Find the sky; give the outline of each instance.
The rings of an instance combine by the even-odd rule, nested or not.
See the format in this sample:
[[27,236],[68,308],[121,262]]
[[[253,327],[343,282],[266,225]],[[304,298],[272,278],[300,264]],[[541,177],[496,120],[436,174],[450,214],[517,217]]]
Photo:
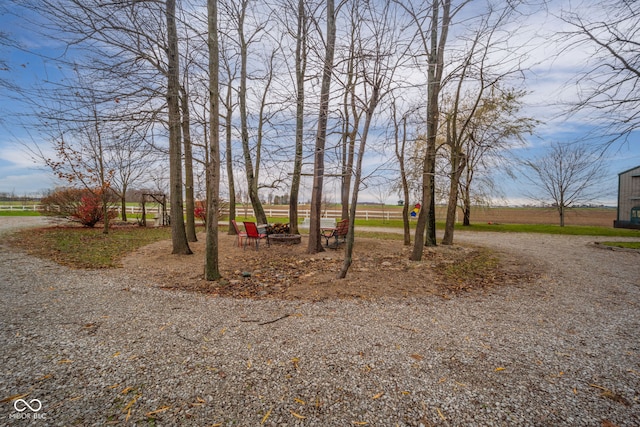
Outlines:
[[[576,95],[569,81],[580,70],[589,54],[587,50],[574,50],[559,56],[553,55],[558,48],[553,42],[545,43],[539,40],[532,44],[529,60],[531,69],[527,72],[526,87],[529,93],[526,98],[526,115],[538,119],[541,123],[523,151],[525,156],[539,155],[551,141],[567,141],[585,139],[598,125],[590,121],[588,116],[578,116],[568,120],[561,118],[560,109],[556,104],[560,100],[570,100]],[[58,184],[51,172],[35,162],[26,147],[31,146],[38,136],[23,125],[26,116],[23,104],[10,97],[3,89],[0,93],[0,192],[21,196],[38,195]],[[26,24],[11,14],[5,13],[0,5],[0,27],[34,54],[0,45],[0,83],[6,81],[23,86],[32,85],[46,79],[55,79],[58,72],[54,64],[42,58],[56,56],[63,47],[48,39],[37,38],[26,29]],[[618,173],[640,165],[640,135],[636,131],[625,144],[613,144],[605,159],[608,172],[605,190],[597,202],[615,206]],[[521,204],[532,203],[525,193],[523,181],[514,181],[506,177],[499,177],[507,204]],[[548,14],[542,13],[529,18],[528,25],[521,27],[520,37],[530,37],[533,31],[539,34],[557,27],[560,23]],[[362,192],[360,200],[378,202],[381,197],[381,190],[367,189]],[[398,196],[389,194],[388,201],[395,202]]]

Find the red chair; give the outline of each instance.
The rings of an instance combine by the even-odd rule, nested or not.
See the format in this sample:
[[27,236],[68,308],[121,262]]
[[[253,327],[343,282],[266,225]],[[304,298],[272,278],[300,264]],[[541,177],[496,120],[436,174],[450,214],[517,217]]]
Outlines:
[[259,241],[264,238],[267,242],[267,246],[270,246],[268,236],[268,234],[259,232],[257,227],[254,222],[243,222],[245,228],[246,234],[246,238],[244,247],[246,248],[248,241],[251,240],[255,242],[255,247],[257,251],[259,247]]
[[236,236],[236,244],[238,247],[242,246],[242,239],[244,239],[247,237],[247,233],[245,232],[240,231],[238,226],[235,220],[231,221],[235,230]]

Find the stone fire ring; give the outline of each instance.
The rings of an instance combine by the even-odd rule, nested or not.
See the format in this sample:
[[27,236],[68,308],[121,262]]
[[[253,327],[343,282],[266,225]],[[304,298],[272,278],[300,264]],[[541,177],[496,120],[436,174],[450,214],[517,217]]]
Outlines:
[[269,234],[269,240],[270,244],[275,244],[292,245],[301,243],[301,236],[298,234]]

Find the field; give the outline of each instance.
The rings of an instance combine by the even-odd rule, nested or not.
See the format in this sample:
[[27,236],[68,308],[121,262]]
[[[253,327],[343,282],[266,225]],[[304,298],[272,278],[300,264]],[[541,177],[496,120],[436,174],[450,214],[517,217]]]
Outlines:
[[[505,207],[479,207],[472,208],[471,223],[514,224],[544,224],[559,225],[559,213],[552,208],[531,207],[527,208]],[[613,227],[613,222],[616,218],[617,212],[616,208],[576,208],[565,211],[565,225]],[[364,205],[358,208],[358,219],[364,219],[365,215],[370,219],[401,219],[402,207],[396,206]],[[446,215],[446,206],[436,206],[436,221],[444,222]],[[326,210],[329,216],[340,216],[339,205],[329,206]],[[462,222],[462,211],[458,208],[458,221]],[[308,209],[308,205],[300,205],[301,213]],[[279,209],[286,210],[285,206],[273,207],[273,210]],[[242,209],[237,209],[238,216],[242,213]]]
[[[557,211],[552,208],[541,208],[535,207],[523,208],[501,207],[473,207],[471,217],[471,224],[548,224],[555,225],[560,223]],[[617,213],[616,208],[576,208],[566,210],[565,225],[612,227]],[[366,220],[379,219],[401,219],[402,206],[363,205],[358,207],[358,219]],[[21,209],[33,212],[38,202],[29,202],[24,204],[17,202],[0,202],[0,215],[20,215]],[[268,218],[286,218],[288,214],[288,206],[282,205],[264,205]],[[236,216],[240,219],[253,216],[252,208],[238,204],[236,208]],[[323,210],[323,215],[338,218],[340,214],[340,205],[326,205]],[[445,206],[437,206],[436,211],[436,220],[442,223],[445,219],[446,211]],[[299,205],[299,217],[303,218],[309,215],[309,205]],[[146,210],[150,214],[155,215],[158,207],[149,203]],[[131,209],[130,215],[139,208],[139,204],[129,203],[127,210]],[[458,221],[462,220],[462,212],[458,209]]]
[[[494,208],[487,208],[477,207],[472,210],[471,223],[498,223],[521,224],[559,224],[559,216],[557,210],[550,208],[508,208],[504,207]],[[617,213],[616,208],[576,208],[565,211],[565,225],[594,226],[612,227]],[[444,213],[441,218],[444,220]]]

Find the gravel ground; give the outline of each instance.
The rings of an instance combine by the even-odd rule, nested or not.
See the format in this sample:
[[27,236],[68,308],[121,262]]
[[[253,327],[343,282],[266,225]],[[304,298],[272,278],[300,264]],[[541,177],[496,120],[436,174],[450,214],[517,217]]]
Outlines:
[[[0,276],[1,322],[0,425],[71,425],[310,426],[640,426],[640,253],[602,250],[590,244],[595,238],[517,234],[457,234],[456,239],[523,254],[537,261],[545,273],[536,282],[472,293],[448,300],[438,298],[397,300],[300,302],[236,300],[164,291],[121,270],[72,270],[13,251],[0,242]],[[37,224],[42,218],[0,218],[0,229]]]

